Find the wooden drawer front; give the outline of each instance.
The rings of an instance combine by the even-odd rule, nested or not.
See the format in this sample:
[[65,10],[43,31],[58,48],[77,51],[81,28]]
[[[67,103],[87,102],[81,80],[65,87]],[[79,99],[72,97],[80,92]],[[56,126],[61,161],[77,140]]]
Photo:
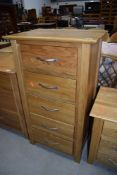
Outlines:
[[12,88],[9,75],[10,74],[6,73],[8,74],[0,72],[0,92],[1,90],[12,91]]
[[55,135],[61,137],[65,139],[70,140],[71,140],[72,142],[73,138],[74,127],[70,125],[60,122],[50,119],[47,118],[42,116],[31,114],[31,121],[32,125],[36,127],[36,128],[40,128],[41,127],[43,129],[45,129]]
[[[116,142],[114,143],[109,141],[111,140],[106,140],[102,138],[99,146],[98,152],[103,153],[109,157],[114,158],[116,158],[117,160],[117,143]],[[116,141],[116,138],[115,139]]]
[[11,91],[4,90],[0,90],[0,108],[7,109],[8,110],[17,111],[15,102],[13,92]]
[[115,139],[117,143],[117,139],[114,138],[117,138],[117,124],[115,123],[110,122],[106,121],[105,120],[103,129],[102,134],[103,136],[110,137],[112,141],[113,140],[115,143]]
[[97,156],[96,162],[97,160],[98,162],[108,166],[110,166],[115,169],[117,169],[117,158],[109,157],[105,154],[99,152]]
[[29,92],[35,93],[39,95],[45,96],[46,98],[55,99],[59,100],[58,99],[75,103],[75,90],[76,82],[75,80],[60,78],[61,77],[56,77],[45,75],[33,73],[28,72],[24,71],[24,76],[26,91]]
[[63,103],[58,101],[53,100],[55,101],[45,98],[40,97],[42,96],[30,95],[28,93],[27,98],[28,98],[29,110],[31,113],[40,114],[38,115],[46,116],[48,118],[63,122],[71,125],[74,125],[75,117],[75,106],[71,104],[67,103]]
[[76,76],[77,55],[77,49],[68,47],[70,48],[59,47],[36,45],[21,45],[21,51],[23,60],[23,64],[24,68],[25,68],[32,71],[41,72],[41,73],[44,72],[48,74],[58,74],[64,77],[69,75]]
[[49,134],[51,133],[44,131],[46,130],[38,129],[37,129],[33,127],[32,129],[34,141],[38,143],[41,143],[56,149],[63,152],[70,154],[72,154],[73,144],[72,142],[65,140],[61,138],[54,136],[56,135]]
[[0,124],[6,125],[12,128],[14,128],[18,130],[21,130],[20,123],[17,113],[9,111],[6,111],[2,109],[0,109]]

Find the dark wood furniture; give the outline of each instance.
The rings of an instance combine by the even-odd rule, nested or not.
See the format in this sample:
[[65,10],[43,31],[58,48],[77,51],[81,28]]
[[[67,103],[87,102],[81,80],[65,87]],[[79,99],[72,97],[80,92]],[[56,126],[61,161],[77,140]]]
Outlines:
[[114,24],[114,18],[117,14],[117,0],[107,0],[109,1],[105,0],[101,0],[101,16],[103,19],[105,24],[112,25]]
[[48,22],[50,23],[44,22],[46,23],[41,23],[33,24],[33,27],[34,29],[39,28],[46,28],[44,29],[52,28],[56,28],[56,22],[50,22],[52,23]]
[[17,32],[17,6],[15,5],[10,5],[0,4],[0,21],[1,25],[0,30],[0,34],[5,35],[9,34],[10,32],[15,33]]

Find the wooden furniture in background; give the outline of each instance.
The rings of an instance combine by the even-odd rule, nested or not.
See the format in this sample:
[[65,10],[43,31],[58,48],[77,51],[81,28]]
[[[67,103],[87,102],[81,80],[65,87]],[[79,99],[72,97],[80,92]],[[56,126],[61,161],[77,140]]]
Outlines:
[[26,136],[27,136],[26,126],[25,123],[23,110],[21,100],[17,78],[14,62],[13,55],[11,48],[8,47],[0,50],[0,125],[9,126],[7,127],[13,128],[21,132]]
[[103,19],[105,24],[108,24],[113,25],[114,23],[114,18],[117,14],[117,1],[115,0],[107,0],[109,1],[105,0],[101,0],[101,16]]
[[[8,35],[10,32],[15,33],[17,32],[17,6],[15,5],[10,5],[0,4],[0,27],[1,25],[0,30],[0,35],[2,32],[2,35]],[[3,25],[3,29],[2,27]]]
[[82,150],[87,134],[87,130],[86,130],[88,114],[93,100],[94,100],[96,92],[98,71],[100,55],[101,39],[105,34],[104,30],[91,31],[72,29],[50,29],[46,30],[40,29],[5,37],[15,41],[11,41],[14,49],[15,60],[18,74],[18,78],[25,115],[28,128],[29,136],[32,143],[41,143],[73,156],[76,161],[80,161]]
[[100,24],[102,22],[101,18],[101,14],[99,13],[86,13],[88,14],[84,13],[83,16],[84,24]]
[[93,107],[90,114],[94,119],[92,131],[90,146],[88,160],[89,163],[94,163],[92,162],[97,161],[99,162],[115,168],[117,169],[117,90],[112,88],[101,87],[98,94]]
[[27,21],[33,23],[31,24],[36,24],[38,21],[36,11],[36,9],[29,9],[27,15]]
[[114,23],[113,30],[116,30],[117,32],[117,16],[115,16],[114,19]]
[[75,6],[78,6],[76,4],[73,4],[69,5],[60,5],[59,7],[59,11],[60,15],[73,15],[73,10]]
[[42,9],[42,16],[48,16],[52,15],[52,10],[50,6],[43,6]]

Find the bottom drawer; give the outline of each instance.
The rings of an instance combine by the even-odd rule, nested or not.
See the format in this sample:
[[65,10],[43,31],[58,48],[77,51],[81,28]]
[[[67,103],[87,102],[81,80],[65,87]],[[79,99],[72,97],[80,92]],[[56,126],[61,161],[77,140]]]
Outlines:
[[71,141],[73,141],[73,137],[74,127],[68,124],[65,124],[65,123],[50,119],[43,116],[38,115],[34,114],[29,115],[31,116],[31,122],[33,126],[38,129],[39,128],[46,129],[46,130],[51,132],[53,134],[64,139]]
[[21,130],[20,123],[18,116],[18,114],[14,112],[8,111],[6,111],[2,109],[0,109],[0,124],[5,125],[12,128],[19,130]]
[[38,129],[33,127],[32,129],[33,137],[34,141],[38,143],[44,144],[48,146],[58,150],[69,154],[72,155],[73,145],[73,143],[69,141],[62,139],[53,135],[48,132],[44,131],[46,130]]
[[99,152],[98,152],[96,160],[97,161],[100,163],[104,164],[111,167],[115,169],[117,169],[117,157],[110,157],[112,156],[108,157],[106,154]]

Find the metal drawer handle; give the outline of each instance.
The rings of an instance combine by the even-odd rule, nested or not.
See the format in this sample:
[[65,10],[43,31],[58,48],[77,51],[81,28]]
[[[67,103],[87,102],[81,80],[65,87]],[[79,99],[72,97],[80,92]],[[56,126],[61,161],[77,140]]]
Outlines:
[[52,112],[58,112],[60,110],[55,108],[56,109],[50,109],[44,106],[42,106],[40,107],[47,111]]
[[55,145],[59,145],[59,143],[58,142],[54,142],[47,140],[43,141],[47,144]]
[[112,149],[116,151],[117,151],[117,147],[115,146],[113,146]]
[[54,131],[58,131],[60,129],[58,128],[50,128],[44,124],[41,124],[41,126],[49,130]]
[[113,162],[113,165],[117,166],[117,163],[112,160],[113,159],[108,159],[112,164]]
[[44,88],[48,89],[57,90],[59,88],[56,86],[48,86],[41,83],[38,84],[38,85]]
[[54,58],[47,58],[35,57],[37,60],[48,63],[60,62],[60,59]]

